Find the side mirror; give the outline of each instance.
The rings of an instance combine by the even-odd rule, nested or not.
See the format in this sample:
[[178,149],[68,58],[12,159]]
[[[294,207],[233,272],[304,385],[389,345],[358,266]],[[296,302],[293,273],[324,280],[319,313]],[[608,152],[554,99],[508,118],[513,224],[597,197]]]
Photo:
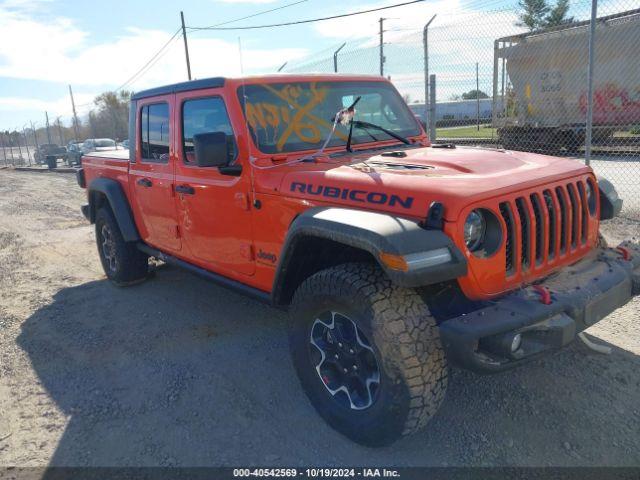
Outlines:
[[229,152],[226,133],[222,132],[205,133],[195,134],[193,138],[194,147],[196,160],[196,164],[201,167],[224,166],[228,164],[229,158]]

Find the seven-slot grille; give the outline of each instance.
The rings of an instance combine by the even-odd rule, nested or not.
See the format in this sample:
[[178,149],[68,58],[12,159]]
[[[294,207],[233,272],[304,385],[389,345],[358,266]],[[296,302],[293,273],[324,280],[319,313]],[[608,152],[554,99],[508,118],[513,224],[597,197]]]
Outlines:
[[590,217],[586,193],[585,181],[579,180],[554,187],[544,188],[518,197],[514,200],[500,203],[499,210],[506,226],[505,239],[505,266],[507,278],[519,272],[525,273],[530,270],[540,267],[577,250],[586,247]]

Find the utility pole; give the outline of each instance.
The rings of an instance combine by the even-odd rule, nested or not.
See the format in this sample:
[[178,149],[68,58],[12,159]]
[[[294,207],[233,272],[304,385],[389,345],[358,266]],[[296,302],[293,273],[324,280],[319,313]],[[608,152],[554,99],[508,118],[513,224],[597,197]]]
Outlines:
[[380,42],[379,46],[380,64],[380,76],[384,76],[384,64],[385,60],[384,53],[384,49],[383,44],[384,46],[383,35],[384,31],[383,27],[383,23],[385,19],[386,18],[380,18],[379,21],[380,26],[379,31]]
[[31,128],[34,136],[35,147],[37,151],[38,147],[39,148],[37,136],[37,132],[32,121],[30,121]]
[[480,106],[479,85],[479,64],[480,63],[476,62],[476,88],[477,110],[477,131],[481,130],[480,129]]
[[74,138],[75,142],[79,142],[78,127],[78,121],[75,104],[72,89],[70,84],[69,86],[69,91],[71,99],[71,100],[73,115]]
[[180,12],[183,35],[185,50],[186,63],[188,76],[188,81],[192,80],[189,54],[187,38],[183,11]]
[[337,73],[338,71],[338,62],[337,64],[338,58],[338,53],[343,49],[346,44],[346,42],[345,42],[335,51],[333,55],[334,67],[334,73]]
[[51,138],[49,125],[48,112],[45,111],[46,121],[46,128],[48,143],[50,144],[52,143]]
[[63,136],[62,128],[61,126],[60,117],[57,117],[56,121],[59,135],[60,143],[61,147],[62,146],[65,144],[65,140]]

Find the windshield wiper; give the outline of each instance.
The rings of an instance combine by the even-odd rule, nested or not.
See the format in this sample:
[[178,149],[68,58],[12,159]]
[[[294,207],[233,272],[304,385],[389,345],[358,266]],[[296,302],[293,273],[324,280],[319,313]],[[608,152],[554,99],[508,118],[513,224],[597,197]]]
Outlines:
[[376,142],[381,141],[373,135],[370,131],[369,128],[361,125],[361,126],[358,127],[361,128],[372,138],[374,142]]
[[[406,138],[393,132],[381,126],[372,123],[356,120],[351,121],[351,126],[359,127],[365,130],[369,128],[375,129],[383,132],[397,140],[398,140],[407,145],[411,145],[411,142]],[[350,134],[349,139],[350,140],[351,136]],[[350,141],[349,145],[350,147]]]

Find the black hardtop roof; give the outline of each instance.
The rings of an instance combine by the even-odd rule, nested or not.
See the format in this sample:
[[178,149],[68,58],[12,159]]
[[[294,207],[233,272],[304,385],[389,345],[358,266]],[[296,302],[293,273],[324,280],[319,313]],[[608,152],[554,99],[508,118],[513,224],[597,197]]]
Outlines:
[[200,79],[163,86],[149,89],[138,92],[131,96],[131,100],[136,100],[149,97],[187,91],[209,88],[218,88],[224,86],[225,81],[225,77],[214,77],[212,78]]

